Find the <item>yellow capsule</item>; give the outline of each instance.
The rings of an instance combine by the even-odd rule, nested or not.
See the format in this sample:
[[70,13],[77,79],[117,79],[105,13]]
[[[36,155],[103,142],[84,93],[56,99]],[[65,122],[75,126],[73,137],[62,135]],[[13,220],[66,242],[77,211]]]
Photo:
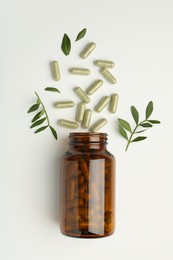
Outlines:
[[73,200],[75,196],[76,181],[77,180],[73,178],[71,179],[70,179],[67,185],[68,185],[67,194],[67,199],[69,200]]
[[60,80],[60,74],[59,65],[57,61],[53,61],[50,63],[52,74],[53,79],[57,81]]
[[113,68],[115,65],[116,64],[112,61],[102,60],[98,60],[94,61],[94,63],[96,66],[109,68]]
[[86,181],[88,181],[89,177],[89,168],[88,164],[86,160],[82,159],[82,161],[81,159],[79,165],[82,172],[82,174],[85,178]]
[[75,103],[72,101],[66,101],[62,102],[59,102],[55,103],[55,107],[59,109],[61,108],[65,108],[74,107]]
[[84,103],[89,103],[90,101],[90,99],[86,93],[86,92],[83,91],[80,87],[76,87],[75,89],[74,87],[74,92],[81,98]]
[[89,75],[90,74],[90,70],[85,68],[70,68],[69,71],[70,73],[78,75]]
[[58,124],[64,127],[66,127],[72,129],[76,129],[78,127],[78,123],[76,122],[63,119],[59,119],[61,120],[58,120]]
[[102,128],[103,126],[107,124],[107,119],[105,118],[101,118],[103,119],[99,119],[96,123],[91,126],[89,130],[92,132],[96,132]]
[[78,122],[82,122],[83,120],[84,115],[86,106],[86,104],[82,102],[80,102],[77,107],[76,120]]
[[84,59],[88,57],[93,50],[95,49],[96,45],[94,42],[92,42],[88,44],[87,45],[80,54],[80,57]]
[[83,128],[89,128],[90,124],[91,117],[92,113],[92,110],[90,109],[86,109],[85,111],[83,120],[82,125]]
[[110,97],[109,96],[105,96],[101,98],[101,99],[95,107],[94,110],[97,112],[101,112],[105,106],[109,103],[110,99]]
[[67,200],[65,205],[67,209],[68,208],[73,208],[79,206],[83,206],[84,202],[83,199],[79,198],[71,200]]
[[110,71],[105,68],[101,68],[100,71],[101,73],[110,83],[115,84],[116,83],[116,79],[110,72]]
[[111,113],[115,113],[117,109],[118,101],[119,97],[118,94],[113,94],[112,93],[110,102],[109,106],[109,110]]
[[82,193],[83,193],[87,190],[88,184],[87,186],[87,182],[84,182],[84,183],[79,186],[78,185],[78,190],[79,194]]
[[94,81],[94,83],[93,83],[87,88],[86,92],[88,95],[92,95],[95,91],[99,89],[103,83],[103,81],[99,79],[99,80]]

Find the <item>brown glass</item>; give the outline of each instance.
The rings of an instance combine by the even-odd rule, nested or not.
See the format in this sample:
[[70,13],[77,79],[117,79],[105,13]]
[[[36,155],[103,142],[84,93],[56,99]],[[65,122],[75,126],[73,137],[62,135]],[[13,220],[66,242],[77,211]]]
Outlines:
[[61,207],[60,226],[61,232],[66,235],[75,237],[86,238],[95,238],[108,236],[114,233],[115,225],[115,157],[106,149],[107,141],[107,134],[103,133],[69,133],[69,150],[61,157],[61,180],[60,184],[61,190],[60,203]]

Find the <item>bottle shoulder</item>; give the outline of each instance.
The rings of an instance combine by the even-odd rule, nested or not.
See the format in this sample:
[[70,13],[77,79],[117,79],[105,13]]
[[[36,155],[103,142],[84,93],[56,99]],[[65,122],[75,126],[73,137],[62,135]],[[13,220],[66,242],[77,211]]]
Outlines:
[[114,155],[112,154],[107,150],[91,149],[90,150],[84,151],[75,151],[77,150],[69,151],[65,152],[62,156],[62,160],[63,158],[68,160],[69,158],[69,160],[72,159],[70,160],[77,159],[75,160],[79,159],[83,158],[83,159],[87,158],[94,159],[104,158],[109,159],[107,158],[114,159]]

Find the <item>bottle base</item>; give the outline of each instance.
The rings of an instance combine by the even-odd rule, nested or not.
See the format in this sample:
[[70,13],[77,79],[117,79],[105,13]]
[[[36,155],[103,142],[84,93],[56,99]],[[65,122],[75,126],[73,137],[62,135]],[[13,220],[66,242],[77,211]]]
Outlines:
[[80,232],[75,231],[73,232],[67,232],[69,233],[63,232],[61,231],[62,234],[69,237],[78,238],[92,239],[93,237],[93,239],[96,238],[102,238],[110,236],[114,234],[114,231],[110,232],[111,233],[99,234],[95,234],[88,231],[80,233],[82,232],[78,231]]

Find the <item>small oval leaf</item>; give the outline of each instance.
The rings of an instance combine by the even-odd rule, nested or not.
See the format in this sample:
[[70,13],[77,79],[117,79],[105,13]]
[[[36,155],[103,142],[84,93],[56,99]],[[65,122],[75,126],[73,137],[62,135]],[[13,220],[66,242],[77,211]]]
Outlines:
[[29,108],[28,113],[36,111],[39,107],[39,104],[35,104]]
[[37,126],[43,123],[46,119],[46,117],[44,118],[39,120],[32,124],[30,128],[36,127]]
[[75,41],[78,41],[84,37],[86,33],[87,29],[85,28],[79,32],[77,36]]
[[132,142],[136,142],[141,141],[146,139],[148,137],[142,136],[140,136],[136,138],[131,141]]
[[61,93],[60,92],[57,88],[52,87],[48,87],[43,90],[55,92]]
[[132,132],[130,124],[125,120],[119,118],[118,121],[121,126],[125,129],[131,133]]
[[139,114],[137,110],[133,105],[131,108],[131,113],[135,122],[136,122],[137,125],[139,121]]
[[62,41],[61,48],[63,52],[65,55],[69,55],[71,48],[71,43],[70,39],[67,34],[64,34]]
[[150,122],[152,124],[160,124],[161,122],[157,120],[148,120],[148,122]]
[[42,110],[38,113],[36,114],[32,120],[32,122],[34,122],[40,118],[44,113],[44,109]]
[[148,119],[152,113],[153,111],[153,103],[154,102],[150,101],[147,106],[146,109],[146,119]]
[[143,123],[139,125],[143,127],[145,128],[149,128],[153,126],[149,123]]
[[122,136],[126,139],[128,140],[128,137],[126,131],[121,127],[123,126],[119,125],[119,131]]
[[47,125],[48,126],[44,126],[36,130],[35,133],[38,133],[44,130],[49,126]]
[[147,129],[143,130],[142,130],[135,132],[135,134],[140,133],[141,133],[147,130]]
[[50,127],[51,131],[55,139],[57,140],[57,133],[53,127],[51,125]]

